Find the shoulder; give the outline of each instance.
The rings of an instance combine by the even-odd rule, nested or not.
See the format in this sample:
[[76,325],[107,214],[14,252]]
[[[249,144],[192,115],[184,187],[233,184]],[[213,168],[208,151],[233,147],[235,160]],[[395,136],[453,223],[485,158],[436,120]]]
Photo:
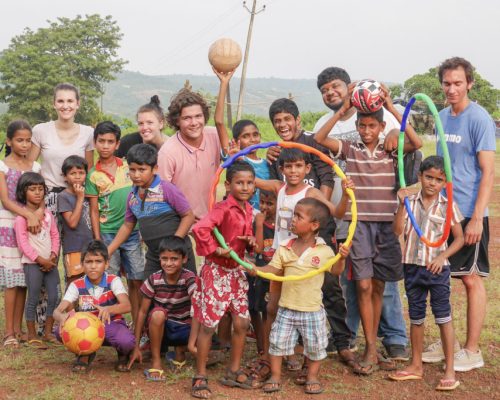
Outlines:
[[332,117],[333,113],[333,111],[329,111],[319,118],[319,119],[316,123],[313,129],[314,132],[318,131],[326,122],[328,119]]
[[32,171],[38,173],[41,171],[41,165],[36,161],[34,161],[32,167]]
[[182,271],[180,278],[183,279],[187,281],[196,279],[196,275],[193,272],[183,268]]
[[34,126],[32,130],[33,133],[32,138],[33,143],[40,147],[42,141],[49,143],[50,141],[47,136],[55,133],[55,125],[54,121],[48,121],[50,122],[41,123]]
[[0,160],[0,172],[7,173],[8,173],[9,167],[5,164],[3,160]]

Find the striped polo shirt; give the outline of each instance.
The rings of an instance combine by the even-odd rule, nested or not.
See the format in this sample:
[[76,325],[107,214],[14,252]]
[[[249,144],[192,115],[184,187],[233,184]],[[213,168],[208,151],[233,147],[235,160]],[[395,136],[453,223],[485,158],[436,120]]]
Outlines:
[[[383,139],[379,139],[377,146],[372,153],[361,140],[355,141],[339,140],[340,144],[339,150],[337,154],[332,156],[338,159],[346,161],[346,167],[345,174],[351,177],[355,185],[355,193],[358,215],[358,220],[370,222],[392,222],[398,204],[395,189],[396,178],[395,167],[395,155],[384,150],[383,143]],[[352,216],[350,210],[350,200],[345,218],[347,220],[351,220]]]
[[164,271],[161,270],[154,273],[142,284],[141,289],[142,294],[147,298],[152,300],[153,306],[164,308],[168,314],[168,319],[182,323],[191,323],[191,317],[190,313],[191,305],[191,298],[196,286],[194,273],[183,268],[179,277],[175,284],[168,284]]
[[[435,202],[426,210],[422,201],[421,190],[418,193],[408,197],[412,211],[418,224],[422,230],[423,236],[427,238],[432,242],[436,241],[443,235],[446,216],[446,211],[448,202],[447,198],[440,193]],[[403,263],[408,264],[413,264],[421,266],[426,266],[449,246],[446,241],[438,248],[430,247],[426,246],[419,238],[407,214],[404,231],[405,247],[403,253]],[[460,222],[463,217],[455,201],[453,204],[452,226]],[[448,259],[444,265],[449,265]]]

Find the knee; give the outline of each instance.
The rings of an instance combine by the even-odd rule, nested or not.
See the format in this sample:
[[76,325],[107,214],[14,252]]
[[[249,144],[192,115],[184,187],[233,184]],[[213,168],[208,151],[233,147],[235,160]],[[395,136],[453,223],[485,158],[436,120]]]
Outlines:
[[246,333],[248,330],[250,325],[250,321],[248,319],[240,318],[242,317],[238,317],[233,319],[233,328],[235,332],[235,333],[239,334]]
[[215,330],[215,328],[208,327],[204,325],[200,325],[199,335],[204,336],[211,336],[214,334]]
[[166,319],[165,313],[163,311],[157,310],[159,311],[153,311],[150,318],[150,324],[156,326],[161,325],[165,323]]
[[474,274],[464,276],[462,277],[462,281],[467,290],[474,290],[483,286],[482,283],[482,279],[479,275],[472,273]]
[[370,295],[372,291],[372,284],[371,280],[359,280],[361,281],[357,281],[357,285],[356,288],[358,295]]

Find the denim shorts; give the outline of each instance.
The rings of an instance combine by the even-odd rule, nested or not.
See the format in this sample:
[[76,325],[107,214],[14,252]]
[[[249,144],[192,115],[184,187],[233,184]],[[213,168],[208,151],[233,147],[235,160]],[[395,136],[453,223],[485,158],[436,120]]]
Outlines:
[[[133,231],[129,238],[111,255],[109,266],[107,272],[116,275],[120,276],[120,269],[123,264],[127,279],[136,280],[144,280],[144,264],[145,262],[139,234],[139,231]],[[116,233],[101,233],[101,238],[107,246],[112,242],[116,235]]]

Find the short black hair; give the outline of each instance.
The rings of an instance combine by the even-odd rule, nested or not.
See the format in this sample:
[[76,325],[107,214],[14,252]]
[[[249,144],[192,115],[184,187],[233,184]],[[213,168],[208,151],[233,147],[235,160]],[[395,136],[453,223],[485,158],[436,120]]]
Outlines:
[[186,240],[177,236],[171,235],[162,239],[159,245],[158,254],[161,254],[162,252],[169,251],[179,254],[183,257],[188,256],[188,247],[186,243]]
[[234,162],[231,166],[227,168],[226,175],[226,180],[227,182],[231,182],[234,176],[239,172],[244,172],[242,171],[251,172],[254,178],[255,176],[255,171],[252,165],[246,161],[242,161],[238,160],[239,161]]
[[308,214],[312,221],[318,222],[319,226],[318,231],[325,227],[331,217],[329,208],[322,202],[315,198],[307,197],[298,201],[296,205],[300,205],[304,206],[308,208]]
[[64,160],[61,169],[64,176],[66,176],[69,171],[73,168],[81,169],[85,170],[86,174],[88,171],[88,164],[85,158],[75,155],[71,155]]
[[359,111],[357,113],[357,121],[358,121],[362,118],[367,117],[371,117],[375,119],[379,122],[384,122],[384,111],[383,107],[378,110],[374,112],[370,113],[363,113]]
[[348,86],[351,82],[349,74],[343,69],[338,67],[328,67],[319,74],[317,78],[317,86],[319,90],[325,84],[338,79],[342,81]]
[[428,170],[433,168],[439,170],[445,174],[445,170],[444,161],[443,157],[435,155],[433,155],[424,159],[421,164],[419,170],[420,174]]
[[105,121],[101,122],[95,127],[93,135],[94,141],[96,141],[99,135],[107,134],[110,133],[115,135],[116,141],[119,141],[121,137],[121,131],[120,127],[111,121]]
[[286,98],[281,98],[274,101],[271,105],[269,109],[269,117],[272,122],[275,115],[279,113],[287,113],[292,115],[296,120],[299,115],[299,111],[298,107],[295,102],[290,99]]
[[306,165],[311,163],[311,159],[309,154],[299,149],[295,148],[282,148],[280,154],[278,158],[278,166],[283,167],[286,162],[294,162],[303,160]]
[[153,168],[157,165],[158,154],[157,150],[153,145],[143,143],[132,146],[128,152],[126,157],[128,165],[135,163],[141,165],[147,165]]
[[248,126],[253,126],[258,130],[257,126],[253,121],[249,120],[238,120],[233,126],[232,131],[233,137],[236,141],[237,140],[244,128]]
[[44,178],[38,173],[33,172],[29,171],[31,172],[26,172],[22,174],[18,181],[16,189],[16,199],[19,203],[26,204],[26,193],[29,187],[29,186],[40,185],[44,186],[45,195],[48,191]]
[[276,200],[277,196],[275,192],[273,192],[265,190],[260,190],[259,192],[259,196],[260,196],[275,198]]
[[91,240],[88,244],[83,252],[82,251],[81,258],[81,262],[83,263],[85,258],[87,254],[95,255],[99,255],[103,256],[104,260],[107,261],[109,260],[109,254],[108,249],[106,245],[103,241],[99,240]]

